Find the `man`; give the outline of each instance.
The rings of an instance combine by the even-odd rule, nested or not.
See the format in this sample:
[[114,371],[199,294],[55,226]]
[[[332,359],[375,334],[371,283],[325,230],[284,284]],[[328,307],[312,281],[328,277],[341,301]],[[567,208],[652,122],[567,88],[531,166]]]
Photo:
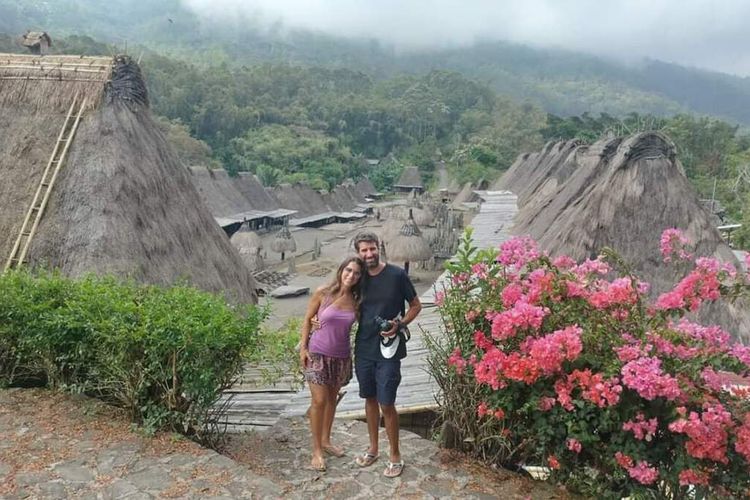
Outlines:
[[[369,449],[354,460],[361,467],[367,467],[377,461],[379,444],[378,435],[380,415],[382,411],[390,447],[390,459],[384,472],[385,477],[397,477],[402,473],[404,466],[399,447],[399,418],[395,405],[396,393],[401,380],[400,365],[406,354],[406,344],[403,338],[394,338],[402,327],[412,322],[420,312],[422,306],[411,281],[403,269],[380,260],[378,235],[365,232],[357,235],[354,240],[355,251],[365,264],[367,275],[363,288],[363,299],[355,342],[355,370],[360,389],[360,397],[366,400],[366,417],[370,442]],[[386,332],[381,332],[376,320],[377,316],[392,321],[392,327]],[[385,357],[381,351],[381,344],[389,344],[394,346],[398,344],[392,357]],[[404,311],[406,303],[410,304],[408,310]]]

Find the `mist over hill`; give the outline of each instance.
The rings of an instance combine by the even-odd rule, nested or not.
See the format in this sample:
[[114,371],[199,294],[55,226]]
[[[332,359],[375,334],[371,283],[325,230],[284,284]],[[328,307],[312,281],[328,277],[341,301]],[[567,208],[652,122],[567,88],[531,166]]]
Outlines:
[[536,48],[502,41],[477,42],[467,46],[403,51],[371,38],[348,38],[273,24],[263,24],[254,18],[239,15],[230,19],[201,17],[179,0],[166,0],[147,4],[131,0],[114,0],[104,3],[93,0],[26,1],[0,0],[0,33],[15,35],[30,29],[45,29],[53,35],[85,35],[114,44],[121,50],[138,51],[141,45],[203,66],[221,63],[238,66],[269,62],[352,69],[364,72],[376,79],[385,79],[401,73],[424,74],[437,69],[453,70],[487,85],[499,93],[541,105],[548,112],[563,116],[602,112],[619,116],[632,112],[662,115],[690,112],[714,116],[750,126],[750,79],[656,60],[643,59],[629,64],[568,50]]

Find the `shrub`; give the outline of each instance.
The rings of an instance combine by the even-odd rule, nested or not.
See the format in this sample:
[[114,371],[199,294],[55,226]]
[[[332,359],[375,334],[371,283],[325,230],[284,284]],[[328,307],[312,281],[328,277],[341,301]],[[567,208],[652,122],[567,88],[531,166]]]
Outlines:
[[21,270],[0,275],[0,384],[9,385],[41,381],[51,386],[92,395],[128,410],[134,420],[149,430],[168,429],[201,438],[219,416],[213,411],[222,391],[229,387],[242,369],[243,353],[252,351],[257,345],[257,332],[266,312],[253,306],[229,306],[222,297],[181,285],[166,288],[119,282],[116,278],[88,276],[78,280],[67,279],[57,274],[32,275]]
[[[631,274],[623,262],[609,250],[599,258],[578,264],[566,257],[551,260],[528,238],[517,238],[504,243],[498,251],[476,251],[467,232],[456,261],[448,266],[451,287],[438,294],[446,335],[429,341],[431,370],[442,388],[442,418],[460,434],[458,441],[464,449],[506,465],[522,463],[548,465],[552,478],[573,490],[599,498],[644,497],[674,498],[745,495],[750,487],[750,391],[735,384],[738,377],[747,377],[750,366],[750,348],[731,342],[729,334],[718,327],[697,325],[683,317],[706,301],[732,300],[750,290],[747,276],[712,259],[696,258],[695,267],[669,292],[650,302],[647,296],[648,285]],[[689,258],[689,253],[669,246],[687,243],[674,232],[661,239],[665,258]]]

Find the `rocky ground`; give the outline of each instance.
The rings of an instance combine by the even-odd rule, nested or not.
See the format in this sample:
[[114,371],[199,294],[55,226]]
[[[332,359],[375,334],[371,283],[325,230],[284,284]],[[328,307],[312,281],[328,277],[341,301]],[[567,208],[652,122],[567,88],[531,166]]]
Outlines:
[[381,458],[371,467],[362,470],[353,463],[353,456],[366,448],[366,425],[357,421],[337,421],[333,439],[348,450],[347,457],[328,459],[328,471],[321,473],[309,470],[308,426],[302,419],[283,420],[266,432],[235,435],[230,440],[223,456],[178,436],[166,433],[150,438],[132,427],[123,413],[94,400],[40,389],[0,389],[0,498],[84,498],[89,499],[210,498],[369,498],[377,496],[400,498],[526,498],[541,499],[568,498],[564,492],[550,485],[533,481],[511,472],[494,470],[458,455],[440,450],[435,443],[402,430],[402,453],[407,466],[400,478],[386,479],[382,474],[387,456],[385,438],[381,438]]

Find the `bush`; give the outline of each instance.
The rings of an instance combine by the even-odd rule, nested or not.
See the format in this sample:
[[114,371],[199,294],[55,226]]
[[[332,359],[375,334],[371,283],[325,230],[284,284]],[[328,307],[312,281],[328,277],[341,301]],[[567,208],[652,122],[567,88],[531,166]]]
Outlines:
[[213,410],[223,390],[231,385],[242,369],[243,353],[252,351],[257,345],[257,332],[266,312],[253,306],[230,306],[220,297],[182,285],[166,288],[119,282],[116,278],[90,276],[73,281],[56,274],[32,275],[21,270],[0,275],[0,385],[24,385],[41,381],[50,386],[92,395],[128,410],[133,420],[149,430],[168,429],[201,438],[219,417]]
[[[611,251],[578,265],[566,256],[552,260],[538,251],[532,239],[520,238],[505,242],[498,251],[476,251],[467,232],[456,262],[449,265],[450,288],[439,294],[446,335],[429,341],[431,370],[442,388],[442,419],[459,434],[457,441],[464,449],[507,466],[521,463],[548,465],[552,478],[574,491],[598,498],[644,497],[691,498],[742,496],[750,489],[750,411],[748,387],[737,387],[737,378],[749,376],[750,348],[730,342],[729,334],[714,326],[701,326],[683,318],[705,301],[732,300],[749,291],[748,277],[712,259],[697,258],[694,269],[671,290],[652,302],[647,298],[648,285],[638,280]],[[681,235],[673,229],[661,240],[665,258],[690,258]]]

